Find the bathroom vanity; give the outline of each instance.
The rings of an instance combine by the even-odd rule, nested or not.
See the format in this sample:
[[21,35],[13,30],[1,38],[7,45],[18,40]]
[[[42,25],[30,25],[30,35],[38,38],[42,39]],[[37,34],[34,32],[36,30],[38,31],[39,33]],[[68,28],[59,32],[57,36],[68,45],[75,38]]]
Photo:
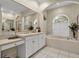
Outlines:
[[2,54],[1,51],[3,51],[10,48],[17,47],[17,54],[18,52],[17,56],[21,58],[27,58],[34,54],[35,53],[40,49],[44,47],[45,45],[45,41],[46,43],[45,38],[45,34],[43,33],[31,33],[27,34],[19,34],[17,35],[21,37],[20,38],[12,39],[6,39],[0,40],[0,58]]

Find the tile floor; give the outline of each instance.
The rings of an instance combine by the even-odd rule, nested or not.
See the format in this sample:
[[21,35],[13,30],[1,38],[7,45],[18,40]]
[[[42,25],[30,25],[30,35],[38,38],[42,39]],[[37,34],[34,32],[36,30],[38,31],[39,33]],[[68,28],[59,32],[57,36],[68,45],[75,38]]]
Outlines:
[[48,47],[43,48],[41,51],[40,51],[36,53],[36,54],[31,57],[32,58],[79,58],[79,55],[72,53],[60,50]]

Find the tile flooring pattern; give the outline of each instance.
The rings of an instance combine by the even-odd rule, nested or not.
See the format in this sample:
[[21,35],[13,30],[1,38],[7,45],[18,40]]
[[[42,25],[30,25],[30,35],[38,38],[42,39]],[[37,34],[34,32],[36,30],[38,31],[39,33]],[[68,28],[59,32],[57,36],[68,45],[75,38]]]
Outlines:
[[72,53],[71,53],[64,51],[52,48],[48,47],[43,48],[41,51],[40,51],[36,53],[36,54],[31,57],[32,58],[79,58],[79,55]]

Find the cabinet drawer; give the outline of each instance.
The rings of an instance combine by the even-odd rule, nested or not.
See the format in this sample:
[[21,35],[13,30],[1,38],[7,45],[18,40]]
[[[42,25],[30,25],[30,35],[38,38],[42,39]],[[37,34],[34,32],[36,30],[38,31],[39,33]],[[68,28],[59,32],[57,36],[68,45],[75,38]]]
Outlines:
[[11,43],[1,46],[1,50],[5,50],[16,46],[20,45],[24,43],[24,41],[19,41],[17,42]]
[[1,45],[1,50],[5,50],[13,47],[17,45],[14,43],[10,43],[2,46]]

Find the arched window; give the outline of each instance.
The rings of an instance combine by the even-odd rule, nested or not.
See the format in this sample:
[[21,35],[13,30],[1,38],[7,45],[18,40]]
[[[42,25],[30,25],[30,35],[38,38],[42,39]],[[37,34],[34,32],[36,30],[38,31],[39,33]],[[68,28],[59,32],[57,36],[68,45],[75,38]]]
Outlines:
[[[69,37],[69,20],[68,16],[61,14],[63,15],[59,15],[57,16],[53,19],[52,28],[52,34],[55,36],[65,37]],[[61,34],[60,35],[60,33],[61,33]]]
[[66,22],[68,22],[68,20],[65,16],[61,16],[63,17],[60,17],[53,22],[55,23]]

